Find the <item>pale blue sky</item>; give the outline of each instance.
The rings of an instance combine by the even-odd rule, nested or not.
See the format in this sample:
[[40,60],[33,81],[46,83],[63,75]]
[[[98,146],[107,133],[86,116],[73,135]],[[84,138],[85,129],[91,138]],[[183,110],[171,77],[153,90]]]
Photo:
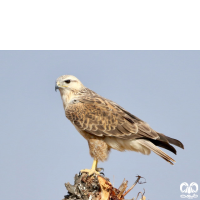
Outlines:
[[84,168],[90,168],[92,164],[92,159],[89,155],[89,151],[87,143],[66,118],[64,112],[60,95],[54,88],[56,78],[65,74],[72,74],[81,80],[83,84],[103,96],[114,101],[149,124],[152,128],[169,136],[180,140],[185,146],[185,151],[177,147],[177,156],[164,149],[176,162],[174,167],[153,153],[149,157],[132,151],[123,153],[112,150],[108,162],[98,164],[105,169],[105,174],[112,182],[115,175],[115,186],[118,187],[124,178],[128,179],[130,187],[134,182],[138,174],[146,178],[147,184],[137,185],[127,198],[136,197],[138,192],[145,188],[147,199],[158,200],[180,199],[181,193],[179,187],[182,182],[196,182],[200,185],[200,161],[199,157],[200,147],[199,143],[200,137],[199,129],[200,111],[200,51],[0,51],[0,66],[1,96],[0,100],[1,110],[0,115],[1,119],[0,160],[0,200],[44,200],[62,199],[67,192],[64,186],[65,182],[73,183],[74,175]]

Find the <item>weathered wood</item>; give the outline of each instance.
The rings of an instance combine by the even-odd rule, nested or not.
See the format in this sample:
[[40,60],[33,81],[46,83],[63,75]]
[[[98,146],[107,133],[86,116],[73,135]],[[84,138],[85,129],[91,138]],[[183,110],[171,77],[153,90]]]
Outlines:
[[[64,198],[63,200],[125,200],[124,198],[127,193],[131,191],[138,182],[141,177],[139,176],[135,183],[133,185],[130,189],[126,191],[127,186],[128,182],[124,179],[122,183],[118,189],[113,187],[108,178],[104,177],[100,175],[94,175],[90,176],[89,177],[87,173],[83,173],[78,175],[76,174],[74,178],[74,186],[69,183],[65,183],[65,186],[68,191],[68,193]],[[144,195],[142,199],[145,199]]]

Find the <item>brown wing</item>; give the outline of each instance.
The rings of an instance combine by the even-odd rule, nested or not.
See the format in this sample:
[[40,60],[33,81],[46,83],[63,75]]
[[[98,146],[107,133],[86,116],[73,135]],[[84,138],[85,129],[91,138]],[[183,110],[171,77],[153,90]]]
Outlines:
[[109,136],[127,139],[141,138],[142,137],[153,139],[160,138],[157,132],[150,128],[148,124],[131,114],[115,103],[111,101],[101,97],[97,95],[91,95],[87,97],[83,97],[79,99],[78,103],[73,104],[69,105],[66,111],[66,117],[79,128],[97,136],[103,137],[104,136]]

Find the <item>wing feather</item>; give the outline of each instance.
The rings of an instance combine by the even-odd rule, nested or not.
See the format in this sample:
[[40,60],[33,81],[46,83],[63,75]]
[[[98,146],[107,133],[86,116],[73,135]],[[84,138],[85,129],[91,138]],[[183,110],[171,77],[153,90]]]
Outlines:
[[66,117],[80,129],[100,137],[105,136],[109,136],[116,137],[124,139],[133,139],[142,137],[146,137],[152,139],[160,138],[157,132],[150,128],[150,126],[146,123],[130,113],[115,103],[100,96],[92,92],[90,96],[84,96],[79,99],[78,103],[70,104],[65,111]]

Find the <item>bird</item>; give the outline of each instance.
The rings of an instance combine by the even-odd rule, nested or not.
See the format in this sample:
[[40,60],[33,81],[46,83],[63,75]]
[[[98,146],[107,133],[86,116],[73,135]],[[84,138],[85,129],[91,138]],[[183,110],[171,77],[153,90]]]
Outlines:
[[59,89],[66,117],[70,120],[80,134],[87,140],[89,148],[89,152],[93,160],[92,169],[85,169],[81,170],[82,174],[84,172],[90,175],[96,174],[96,175],[100,174],[99,169],[97,167],[98,161],[103,162],[107,160],[111,149],[114,149],[122,152],[127,151],[132,151],[139,152],[145,155],[149,155],[152,151],[168,162],[173,165],[176,161],[159,148],[159,146],[176,154],[176,149],[171,145],[174,145],[184,149],[183,144],[178,140],[167,136],[154,130],[144,121],[132,114],[116,103],[99,95],[99,94],[84,86],[79,79],[72,75],[63,75],[57,78],[55,86],[55,90]]

